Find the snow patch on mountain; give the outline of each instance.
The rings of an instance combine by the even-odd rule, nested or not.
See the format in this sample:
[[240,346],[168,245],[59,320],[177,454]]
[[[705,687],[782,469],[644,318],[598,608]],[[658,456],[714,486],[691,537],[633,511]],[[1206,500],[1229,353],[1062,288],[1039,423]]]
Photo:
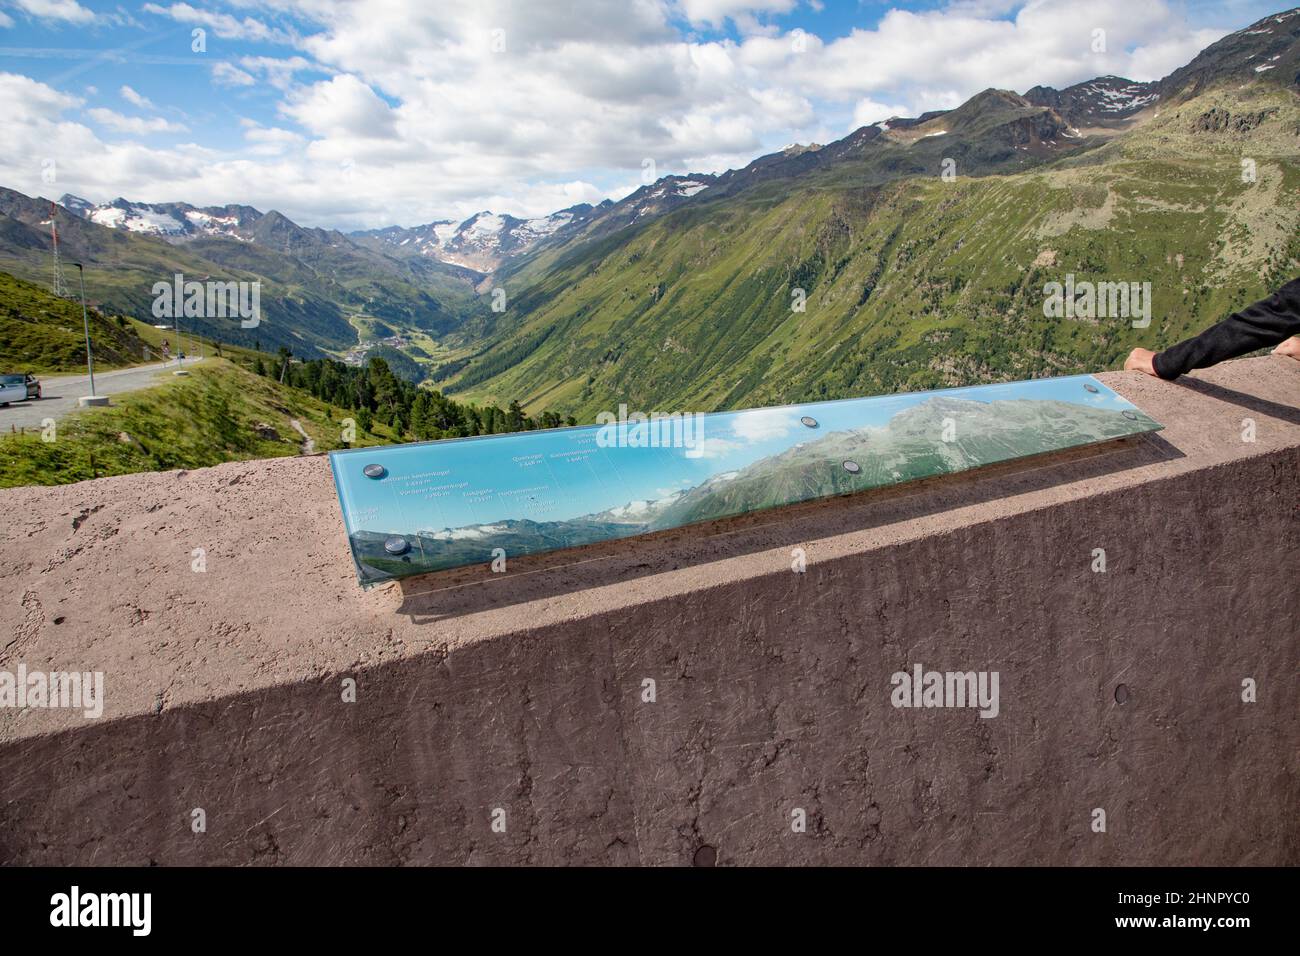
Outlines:
[[96,204],[66,193],[59,201],[64,208],[76,215],[102,226],[159,237],[176,242],[199,238],[222,237],[250,241],[246,230],[262,218],[262,214],[252,208],[237,206],[200,208],[184,203],[140,203],[119,198],[111,202]]
[[111,206],[94,208],[89,215],[90,220],[99,224],[116,228],[123,228],[132,232],[150,234],[180,234],[185,231],[184,226],[172,216],[154,211],[145,206],[138,207],[122,208]]

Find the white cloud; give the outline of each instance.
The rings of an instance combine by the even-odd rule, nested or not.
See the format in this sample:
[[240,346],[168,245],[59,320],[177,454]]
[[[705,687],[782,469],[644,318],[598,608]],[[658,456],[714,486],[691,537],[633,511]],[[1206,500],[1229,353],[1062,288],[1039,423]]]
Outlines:
[[895,117],[907,115],[910,111],[907,106],[899,105],[888,105],[877,102],[869,98],[863,98],[855,104],[852,125],[853,129],[873,124],[879,121]]
[[396,117],[393,110],[368,86],[351,74],[341,74],[328,80],[294,90],[282,106],[282,111],[319,136],[339,140],[364,139],[391,139],[396,137]]
[[[60,162],[61,175],[86,177],[71,191],[152,200],[167,198],[271,205],[309,224],[363,226],[463,217],[483,208],[533,217],[576,202],[620,196],[638,187],[643,160],[652,158],[659,174],[722,171],[789,142],[828,141],[857,125],[954,106],[985,87],[1062,86],[1109,72],[1143,79],[1168,73],[1218,36],[1216,31],[1195,30],[1164,0],[1092,0],[1085,17],[1067,0],[969,0],[918,13],[890,10],[875,27],[832,39],[768,35],[772,13],[794,6],[792,0],[575,0],[560,13],[533,0],[481,0],[473,4],[433,4],[423,0],[237,0],[238,16],[179,3],[145,5],[145,11],[181,23],[203,25],[220,36],[292,47],[288,55],[240,56],[211,64],[212,84],[274,96],[280,120],[262,115],[233,141],[155,149],[139,144],[98,142],[95,133],[50,106],[43,117],[23,108],[5,119],[30,150],[15,167],[26,177],[44,142],[83,149],[76,161]],[[735,22],[743,39],[703,39],[682,27]],[[1092,29],[1107,30],[1107,53],[1092,52]],[[130,118],[94,121],[122,135]],[[156,120],[140,120],[142,133],[157,134]],[[39,96],[62,95],[35,84]],[[26,0],[59,5],[72,0]]]
[[98,124],[116,132],[143,135],[170,132],[186,132],[186,127],[180,124],[173,123],[160,117],[130,117],[105,108],[95,108],[88,111],[88,115]]
[[708,459],[724,458],[745,447],[741,443],[719,438],[707,438],[699,443],[696,449],[699,453],[697,457]]
[[256,83],[255,78],[247,72],[226,61],[217,61],[212,64],[211,73],[214,82],[220,86],[233,87],[250,86]]
[[1132,52],[1129,72],[1125,74],[1128,78],[1141,81],[1151,81],[1160,79],[1189,62],[1200,51],[1222,37],[1224,31],[1201,29],[1188,34],[1162,38],[1138,47]]
[[240,58],[239,64],[250,73],[263,75],[268,83],[277,89],[286,90],[291,86],[298,72],[310,70],[321,70],[319,66],[300,56],[283,57],[261,56],[245,56]]
[[12,27],[14,23],[11,17],[10,17],[2,11],[0,11],[0,29],[5,28]]
[[[921,12],[890,10],[873,30],[858,29],[829,43],[811,43],[806,54],[783,53],[785,81],[808,95],[833,100],[855,97],[878,102],[906,103],[913,113],[954,106],[980,90],[991,87],[1023,91],[1035,85],[1065,86],[1100,75],[1115,74],[1137,79],[1159,78],[1191,59],[1198,51],[1222,35],[1223,31],[1195,30],[1163,0],[1091,0],[1085,13],[1066,0],[1034,0],[1013,6],[1018,12],[1009,20],[993,15],[1013,5],[1003,3],[955,5],[946,9]],[[1105,30],[1105,52],[1094,52],[1094,30]],[[770,56],[774,41],[748,40],[746,46],[765,45]]]
[[797,4],[798,0],[677,0],[683,15],[694,25],[721,28],[728,19],[741,28],[756,29],[760,18],[766,15],[789,13]]
[[785,436],[801,426],[793,413],[783,409],[759,409],[739,413],[732,422],[733,433],[745,442],[751,444]]
[[131,87],[127,85],[123,85],[119,90],[121,97],[131,104],[142,109],[154,109],[153,103],[147,98],[140,94]]
[[88,24],[96,19],[95,13],[74,0],[11,0],[18,8],[38,19],[63,21],[75,24]]
[[292,33],[269,25],[258,19],[247,17],[241,20],[232,15],[199,9],[187,3],[174,3],[167,7],[147,2],[142,8],[145,12],[170,18],[180,23],[202,26],[212,30],[219,38],[263,42],[286,43],[294,40]]
[[264,127],[250,120],[243,120],[245,129],[244,138],[250,144],[247,153],[265,156],[280,155],[291,149],[301,147],[305,140],[303,136],[290,130],[276,127]]

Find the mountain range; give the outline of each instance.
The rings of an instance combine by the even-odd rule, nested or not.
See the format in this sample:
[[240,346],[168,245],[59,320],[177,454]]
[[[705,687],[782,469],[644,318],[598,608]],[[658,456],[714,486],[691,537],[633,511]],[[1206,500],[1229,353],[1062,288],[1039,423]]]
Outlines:
[[[623,400],[640,409],[703,411],[1076,373],[1114,367],[1132,347],[1163,348],[1256,299],[1300,271],[1300,9],[1266,18],[1213,44],[1186,66],[1152,85],[1105,77],[1060,90],[984,91],[954,110],[867,126],[832,144],[787,150],[721,175],[689,202],[638,226],[601,234],[594,227],[501,266],[493,281],[510,292],[511,309],[460,331],[461,355],[434,368],[438,387],[473,400],[520,400],[530,407],[557,408],[585,420]],[[1064,321],[1043,315],[1044,285],[1071,273],[1078,279],[1152,283],[1153,321],[1137,327],[1126,317]]]
[[[288,347],[301,356],[338,355],[400,334],[416,373],[472,400],[510,402],[585,415],[627,399],[638,407],[711,409],[1090,370],[1113,364],[1133,344],[1156,347],[1210,321],[1300,268],[1300,9],[1272,15],[1213,44],[1179,70],[1151,84],[1108,75],[1063,89],[985,90],[957,108],[867,125],[832,143],[791,146],[724,173],[662,176],[618,201],[582,204],[533,220],[484,211],[465,220],[352,232],[302,227],[276,210],[117,200],[99,205],[65,194],[55,210],[64,259],[85,262],[88,294],[103,310],[150,318],[152,283],[172,276],[261,280],[264,321],[256,331],[197,319],[198,331],[241,344]],[[1159,321],[1142,334],[1124,322],[1047,322],[1039,309],[1042,282],[1069,271],[1078,277],[1152,281]],[[49,283],[51,202],[0,188],[0,268],[28,280]],[[508,291],[506,312],[491,309],[493,289]],[[1255,164],[1255,180],[1243,181],[1242,158]],[[807,301],[803,312],[790,308],[797,291]]]
[[66,195],[62,206],[0,187],[0,269],[32,282],[52,282],[52,214],[56,220],[62,261],[84,263],[88,298],[102,310],[154,322],[152,286],[179,273],[188,279],[260,281],[262,322],[256,329],[244,331],[234,321],[196,319],[184,320],[198,333],[242,345],[285,346],[301,358],[341,353],[364,337],[381,338],[397,329],[418,331],[430,336],[443,336],[488,307],[475,290],[481,273],[429,259],[393,257],[359,244],[339,231],[302,227],[277,211],[262,213],[248,206],[196,207],[184,203],[140,204],[120,200],[98,207]]

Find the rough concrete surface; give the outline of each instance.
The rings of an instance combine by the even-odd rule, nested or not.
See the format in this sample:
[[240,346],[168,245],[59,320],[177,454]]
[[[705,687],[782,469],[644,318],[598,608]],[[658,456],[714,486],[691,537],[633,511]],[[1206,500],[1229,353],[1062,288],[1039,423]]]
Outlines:
[[[505,576],[479,568],[363,590],[357,586],[326,457],[283,459],[0,492],[0,670],[104,671],[106,702],[101,720],[66,709],[0,709],[0,862],[15,864],[688,863],[716,854],[717,863],[982,864],[1295,864],[1300,861],[1295,760],[1300,734],[1296,689],[1300,592],[1300,362],[1273,356],[1229,363],[1174,385],[1120,372],[1099,377],[1168,427],[1154,436],[532,561],[515,561]],[[919,663],[932,670],[999,671],[1000,715],[984,720],[972,709],[895,709],[890,677]],[[791,571],[793,548],[806,550],[807,572]],[[1257,702],[1242,702],[1242,679],[1256,681]],[[356,679],[356,703],[342,701],[344,678]],[[1093,832],[1094,809],[1106,810],[1106,833]],[[195,808],[205,811],[207,832],[192,832]],[[1106,572],[1093,571],[1096,548],[1106,550]],[[1255,442],[1243,441],[1243,419],[1255,421]]]

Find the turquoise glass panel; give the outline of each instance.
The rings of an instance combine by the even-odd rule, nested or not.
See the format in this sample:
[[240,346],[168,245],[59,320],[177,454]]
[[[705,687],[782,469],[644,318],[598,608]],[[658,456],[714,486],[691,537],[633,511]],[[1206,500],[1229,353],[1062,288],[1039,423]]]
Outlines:
[[577,547],[805,501],[880,487],[1158,430],[1162,426],[1090,375],[697,415],[331,452],[330,458],[358,576],[364,584],[491,561],[503,552],[507,558]]

